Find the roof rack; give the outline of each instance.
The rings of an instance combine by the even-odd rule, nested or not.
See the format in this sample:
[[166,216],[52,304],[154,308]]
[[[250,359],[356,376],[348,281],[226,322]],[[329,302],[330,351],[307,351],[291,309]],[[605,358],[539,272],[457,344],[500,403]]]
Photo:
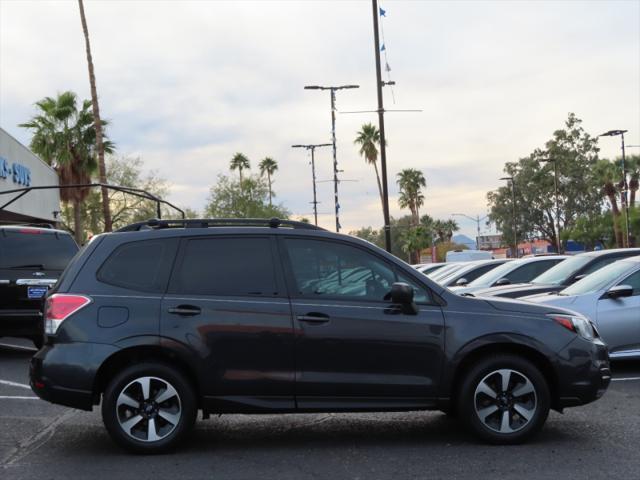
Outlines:
[[232,218],[228,219],[184,219],[168,220],[150,219],[146,221],[134,223],[121,228],[116,231],[121,232],[162,229],[169,228],[198,228],[221,227],[263,227],[278,228],[282,227],[295,229],[312,230],[324,230],[323,228],[304,222],[288,220],[283,220],[276,218],[267,219],[251,218]]

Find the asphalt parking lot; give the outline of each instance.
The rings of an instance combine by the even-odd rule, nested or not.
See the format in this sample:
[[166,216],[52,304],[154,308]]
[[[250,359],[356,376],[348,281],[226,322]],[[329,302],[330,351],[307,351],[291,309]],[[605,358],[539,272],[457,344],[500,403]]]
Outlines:
[[112,443],[104,429],[98,412],[82,412],[52,405],[35,398],[28,386],[28,362],[33,350],[28,342],[4,338],[0,342],[0,479],[116,478],[121,479],[194,478],[248,479],[253,478],[301,479],[308,478],[357,479],[390,478],[507,479],[640,478],[640,362],[614,365],[614,381],[605,396],[598,402],[560,414],[552,412],[542,433],[530,444],[511,447],[494,447],[475,442],[457,422],[438,412],[412,412],[377,414],[331,414],[262,416],[226,415],[199,422],[189,441],[177,453],[143,458],[124,453]]

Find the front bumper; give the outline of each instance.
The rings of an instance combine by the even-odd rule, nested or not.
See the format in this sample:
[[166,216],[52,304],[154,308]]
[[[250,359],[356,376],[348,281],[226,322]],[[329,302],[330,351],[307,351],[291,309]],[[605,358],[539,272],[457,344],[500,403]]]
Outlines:
[[608,350],[605,344],[599,339],[591,341],[578,337],[558,353],[560,365],[558,383],[558,408],[562,408],[587,404],[600,398],[606,391],[611,381],[611,374]]
[[94,381],[100,367],[106,359],[118,350],[115,346],[103,344],[83,343],[77,343],[46,345],[32,357],[30,365],[30,386],[37,396],[47,401],[83,410],[92,410],[94,403]]

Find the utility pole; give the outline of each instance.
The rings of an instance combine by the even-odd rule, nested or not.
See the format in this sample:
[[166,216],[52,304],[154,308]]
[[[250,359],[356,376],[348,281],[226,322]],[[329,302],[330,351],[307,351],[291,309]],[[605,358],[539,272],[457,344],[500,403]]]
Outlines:
[[324,144],[300,144],[292,145],[292,148],[304,148],[311,151],[312,180],[313,184],[313,203],[312,201],[314,212],[314,222],[317,227],[318,223],[317,201],[316,188],[316,181],[315,166],[314,153],[316,148],[321,147],[332,146],[332,143],[326,143]]
[[517,230],[516,211],[516,205],[515,184],[514,177],[503,177],[499,180],[511,181],[512,199],[512,213],[513,243],[514,249],[513,254],[514,258],[518,258],[519,254],[518,253]]
[[339,172],[337,158],[336,135],[336,118],[335,114],[336,108],[335,106],[336,98],[335,92],[338,90],[359,88],[359,85],[326,86],[309,85],[311,86],[305,86],[304,89],[313,90],[330,90],[331,106],[332,136],[333,155],[334,185],[334,196],[335,214],[336,232],[339,232],[341,227],[339,220],[339,213],[340,207],[338,197],[338,174]]
[[453,213],[452,216],[460,216],[465,217],[477,223],[477,230],[476,245],[476,249],[479,249],[480,226],[480,222],[488,217],[487,216],[487,215],[480,217],[478,213],[475,218],[465,214],[461,213]]
[[384,84],[382,78],[380,54],[379,25],[378,19],[379,9],[377,0],[372,1],[375,58],[376,68],[376,80],[378,107],[378,114],[380,138],[380,154],[382,178],[383,202],[384,231],[386,251],[391,252],[390,216],[389,211],[388,187],[386,153],[386,143],[384,119],[384,109],[382,88]]
[[561,254],[560,226],[560,216],[559,201],[558,178],[558,164],[557,159],[553,158],[548,158],[546,159],[541,159],[541,162],[546,163],[552,162],[554,165],[554,186],[555,194],[556,226],[556,242],[557,254]]

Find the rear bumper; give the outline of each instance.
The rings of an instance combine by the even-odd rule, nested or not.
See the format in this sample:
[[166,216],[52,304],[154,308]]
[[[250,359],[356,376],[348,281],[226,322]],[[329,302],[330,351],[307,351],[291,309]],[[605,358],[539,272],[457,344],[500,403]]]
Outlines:
[[83,410],[92,410],[94,403],[94,382],[96,374],[103,361],[118,350],[115,346],[103,344],[83,343],[46,345],[32,357],[30,365],[30,386],[37,396],[47,401]]
[[606,345],[601,340],[590,341],[580,338],[576,338],[559,353],[561,368],[559,373],[558,396],[558,407],[562,408],[583,405],[595,401],[604,395],[611,381],[611,374],[609,356]]
[[0,336],[16,336],[23,337],[44,336],[44,326],[42,313],[36,309],[12,310],[6,310],[4,309],[0,311]]

